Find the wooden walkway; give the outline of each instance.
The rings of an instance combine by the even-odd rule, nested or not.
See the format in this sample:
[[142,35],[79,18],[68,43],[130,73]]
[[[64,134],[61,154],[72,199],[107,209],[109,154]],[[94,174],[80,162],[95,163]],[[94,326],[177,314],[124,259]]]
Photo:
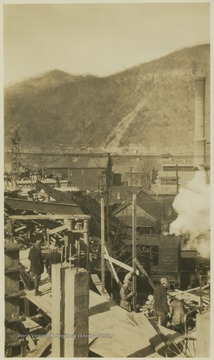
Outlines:
[[[155,350],[153,339],[157,339],[159,344],[162,342],[157,333],[143,313],[136,314],[127,312],[105,296],[100,295],[90,290],[89,295],[89,347],[92,352],[102,357],[158,357],[158,354]],[[41,280],[41,284],[39,290],[42,292],[41,296],[34,296],[34,290],[25,290],[26,298],[37,307],[38,311],[47,316],[51,322],[52,314],[52,308],[51,285],[47,274],[43,273]],[[41,356],[37,345],[37,347],[33,352],[29,353],[29,357],[35,357],[34,354]],[[25,252],[21,261],[26,267],[28,261],[26,258],[27,253]],[[44,340],[43,338],[44,346],[51,343],[51,338]]]
[[50,282],[47,282],[45,283],[39,287],[39,289],[42,293],[42,295],[40,296],[35,296],[34,294],[34,290],[28,291],[30,290],[25,290],[26,296],[26,298],[34,304],[39,309],[37,310],[41,309],[43,313],[44,313],[51,319],[52,314],[51,309],[52,305],[51,292]]
[[[134,314],[142,316],[141,327],[136,322],[136,325],[130,317],[130,314],[121,308],[112,301],[108,301],[105,297],[90,291],[89,300],[89,347],[92,352],[102,357],[157,357],[158,355],[155,351],[151,339],[158,336],[156,332],[143,313],[137,314]],[[43,294],[40,296],[34,296],[34,290],[26,292],[26,298],[37,306],[38,310],[47,315],[51,320],[52,314],[51,310],[52,304],[51,290],[49,282],[45,282],[39,287]],[[36,350],[29,355],[33,357]]]

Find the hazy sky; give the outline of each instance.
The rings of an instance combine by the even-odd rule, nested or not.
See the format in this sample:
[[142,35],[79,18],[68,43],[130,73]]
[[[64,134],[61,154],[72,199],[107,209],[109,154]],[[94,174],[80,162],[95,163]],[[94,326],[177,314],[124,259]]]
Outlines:
[[131,2],[126,4],[35,4],[17,4],[3,4],[4,81],[5,85],[54,69],[62,70],[72,74],[84,74],[89,73],[102,76],[108,75],[162,56],[181,48],[210,42],[209,13],[209,3],[167,3],[152,4],[141,3],[135,4]]

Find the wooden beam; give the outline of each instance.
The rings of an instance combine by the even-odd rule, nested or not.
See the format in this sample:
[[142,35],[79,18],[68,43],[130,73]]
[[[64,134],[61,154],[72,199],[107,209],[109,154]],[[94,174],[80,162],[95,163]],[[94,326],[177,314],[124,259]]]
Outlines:
[[14,232],[18,232],[22,230],[26,229],[26,225],[22,225],[24,226],[20,226],[19,228],[14,229]]
[[[55,357],[78,357],[80,358],[88,356],[88,343],[89,325],[88,320],[89,316],[88,312],[89,306],[89,278],[88,272],[81,268],[78,273],[75,268],[63,267],[59,264],[53,264],[52,269],[53,280],[52,283],[52,309],[58,309],[57,314],[52,317],[52,333],[59,335],[59,339],[54,337],[52,340],[52,348],[53,350],[52,355]],[[67,334],[69,336],[63,336]]]
[[[11,221],[20,220],[58,220],[62,219],[79,220],[90,220],[90,216],[88,215],[71,215],[67,214],[62,215],[52,214],[44,215],[41,214],[37,215],[13,215],[9,216],[9,219],[13,220]],[[81,232],[83,231],[79,230],[75,232]]]
[[[120,288],[122,285],[122,283],[121,283],[115,270],[112,262],[109,255],[107,248],[105,246],[105,252],[106,254],[104,255],[108,256],[108,260],[107,264],[110,271],[113,277],[116,281]],[[112,282],[111,285],[112,287]],[[111,295],[112,297],[112,294]]]
[[5,203],[14,209],[33,211],[44,213],[68,214],[73,215],[83,215],[84,213],[80,207],[76,204],[71,201],[68,205],[68,203],[60,202],[45,202],[17,199],[7,198],[6,200],[5,198]]
[[39,338],[37,345],[34,351],[29,352],[28,355],[30,357],[42,357],[42,356],[47,348],[50,346],[51,346],[52,337],[51,335],[51,331],[50,331],[43,337]]
[[87,247],[86,250],[86,267],[88,272],[90,272],[90,257],[89,240],[89,231],[88,220],[84,220],[84,224],[83,229],[84,233],[83,235],[84,239],[84,243],[85,243]]
[[68,225],[63,225],[56,228],[52,229],[49,229],[49,235],[51,235],[61,231],[66,230],[68,229]]
[[[113,263],[118,266],[128,271],[133,271],[133,268],[130,266],[118,260],[113,258],[107,254],[105,254],[105,259],[112,263]],[[137,270],[136,269],[136,274],[139,275],[139,271]]]
[[103,291],[102,284],[97,274],[91,274],[91,278],[94,284],[101,295],[106,296],[104,297],[108,300],[110,300],[110,297],[106,289],[105,288],[103,293]]
[[[136,239],[136,194],[133,194],[132,199],[132,267],[133,267],[132,271],[136,274],[136,265],[135,260],[137,252]],[[136,294],[136,288],[137,290],[136,281],[136,276],[133,276],[132,281],[132,291],[135,295]],[[132,299],[133,309],[136,313],[136,296],[134,296]]]
[[117,283],[120,288],[121,288],[122,284],[119,278],[118,277],[118,276],[114,268],[113,263],[109,260],[106,265],[107,265],[107,266],[113,277]]
[[136,265],[137,265],[142,274],[146,276],[148,280],[149,283],[153,289],[155,289],[155,285],[147,273],[143,267],[140,263],[138,259],[136,257],[134,260]]
[[102,293],[106,292],[105,291],[105,256],[104,258],[105,252],[105,223],[104,206],[104,200],[105,199],[101,198],[101,275],[102,289]]

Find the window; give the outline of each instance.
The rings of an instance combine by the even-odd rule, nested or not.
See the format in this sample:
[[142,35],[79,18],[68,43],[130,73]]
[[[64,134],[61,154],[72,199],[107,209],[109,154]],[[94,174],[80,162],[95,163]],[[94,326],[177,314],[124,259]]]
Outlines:
[[171,178],[165,177],[166,178],[161,178],[161,184],[164,185],[176,185],[177,181],[176,183],[177,180],[175,176],[175,178]]
[[151,266],[155,266],[159,265],[159,246],[151,246],[150,251]]

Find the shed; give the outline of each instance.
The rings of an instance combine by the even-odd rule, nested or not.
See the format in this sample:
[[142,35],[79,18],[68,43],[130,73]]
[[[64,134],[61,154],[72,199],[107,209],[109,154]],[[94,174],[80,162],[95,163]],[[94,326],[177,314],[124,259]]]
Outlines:
[[58,174],[58,176],[68,180],[71,185],[79,188],[79,190],[86,191],[86,190],[95,191],[105,191],[111,185],[112,181],[112,163],[111,158],[109,154],[77,154],[73,155],[65,155],[53,163],[48,165],[46,168],[48,176],[55,174]]
[[[162,208],[161,204],[148,194],[144,191],[140,191],[137,195],[136,202],[137,226],[139,232],[144,233],[152,233],[157,231],[157,227],[159,229],[161,225],[162,213]],[[125,225],[129,227],[132,226],[132,199],[130,198],[123,202],[113,213],[116,217],[120,219]]]

